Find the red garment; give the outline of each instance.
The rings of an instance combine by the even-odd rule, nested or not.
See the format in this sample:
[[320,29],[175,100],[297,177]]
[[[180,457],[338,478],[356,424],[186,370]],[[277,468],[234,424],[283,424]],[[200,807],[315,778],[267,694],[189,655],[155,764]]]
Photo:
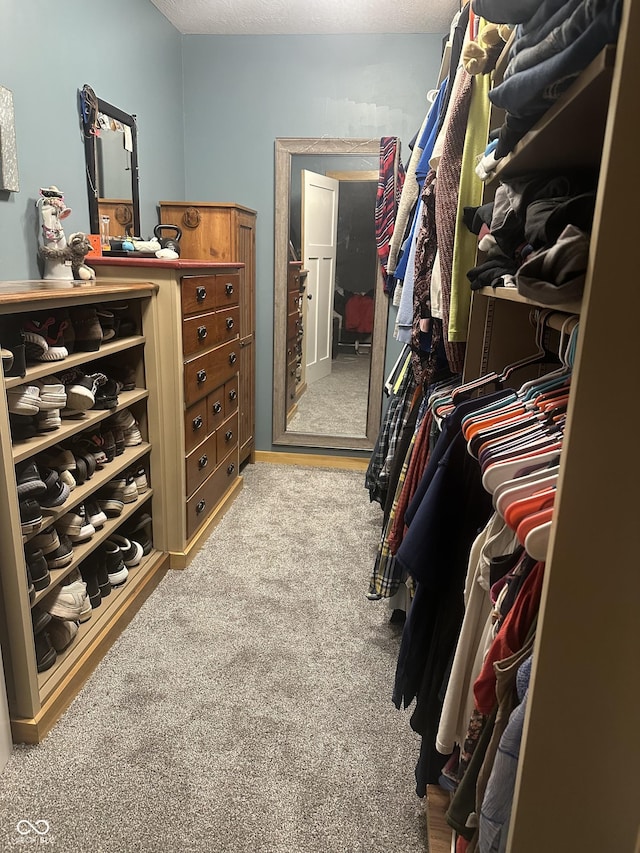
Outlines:
[[475,707],[479,712],[487,715],[491,713],[496,704],[496,678],[493,666],[494,662],[506,659],[522,648],[528,633],[538,612],[544,575],[544,562],[537,562],[531,570],[517,596],[510,611],[505,618],[485,658],[482,669],[474,684]]
[[350,331],[369,334],[373,332],[374,301],[372,297],[365,294],[354,293],[347,299],[345,307],[345,330]]

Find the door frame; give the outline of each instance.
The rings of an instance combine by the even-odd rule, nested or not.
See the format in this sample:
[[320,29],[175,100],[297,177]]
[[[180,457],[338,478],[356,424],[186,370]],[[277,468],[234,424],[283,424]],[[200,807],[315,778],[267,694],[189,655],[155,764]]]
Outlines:
[[275,142],[275,210],[274,233],[274,332],[272,444],[279,445],[357,450],[372,450],[379,432],[382,408],[389,300],[384,298],[381,268],[377,264],[376,292],[381,298],[375,300],[374,325],[372,340],[367,417],[365,437],[332,436],[293,432],[287,429],[286,416],[286,364],[287,274],[289,255],[289,200],[291,184],[291,157],[296,154],[348,154],[379,155],[381,140],[360,138],[342,139],[310,138],[277,138]]

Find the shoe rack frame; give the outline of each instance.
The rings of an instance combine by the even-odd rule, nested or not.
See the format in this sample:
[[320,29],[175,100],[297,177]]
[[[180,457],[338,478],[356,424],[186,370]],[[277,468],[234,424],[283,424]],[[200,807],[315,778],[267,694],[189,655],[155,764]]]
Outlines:
[[[2,377],[3,392],[0,396],[0,464],[4,480],[0,488],[0,587],[3,609],[0,628],[13,739],[17,742],[36,743],[41,741],[78,692],[95,667],[161,579],[169,564],[169,554],[154,545],[163,542],[164,525],[163,510],[152,482],[163,482],[163,457],[160,448],[161,403],[158,353],[159,331],[156,285],[148,282],[102,282],[25,281],[0,283],[0,316],[88,304],[126,300],[138,316],[141,333],[104,343],[97,352],[74,352],[62,361],[29,366],[25,377]],[[152,513],[154,548],[130,574],[126,584],[114,590],[81,626],[72,644],[58,656],[55,665],[41,674],[37,670],[23,545],[37,533],[22,535],[14,465],[109,418],[114,410],[89,410],[80,420],[64,420],[61,428],[12,444],[6,397],[6,389],[119,353],[134,360],[137,378],[135,390],[120,393],[117,411],[131,406],[145,439],[142,444],[128,448],[83,484],[75,488],[63,506],[44,510],[43,529],[69,510],[86,500],[108,481],[139,460],[149,458],[150,488],[134,502],[126,504],[120,516],[110,519],[88,542],[75,544],[72,563],[62,569],[51,570],[51,584],[36,594],[34,603],[45,602],[58,583],[75,568],[132,514],[143,508]]]

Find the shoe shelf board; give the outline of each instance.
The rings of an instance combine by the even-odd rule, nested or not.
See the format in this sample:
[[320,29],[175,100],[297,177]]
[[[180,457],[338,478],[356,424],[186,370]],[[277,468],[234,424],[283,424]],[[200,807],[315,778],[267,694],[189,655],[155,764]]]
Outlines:
[[[58,584],[69,574],[80,565],[83,560],[109,538],[112,533],[116,532],[122,523],[149,501],[154,491],[150,489],[135,500],[125,504],[120,516],[108,518],[102,527],[86,541],[72,544],[73,548],[73,556],[71,562],[63,568],[50,570],[51,581],[47,587],[36,592],[35,599],[32,606],[46,599],[55,589]],[[46,610],[46,600],[44,606]]]
[[101,606],[92,612],[91,619],[80,625],[77,635],[68,648],[59,655],[53,667],[37,676],[41,707],[34,719],[12,718],[13,741],[34,744],[41,741],[71,702],[97,665],[161,580],[168,568],[168,554],[154,550],[130,571],[129,577],[123,586],[112,589],[111,594],[102,601]]
[[0,283],[0,313],[21,313],[58,307],[59,303],[68,304],[72,300],[73,305],[93,304],[120,300],[124,298],[135,299],[151,295],[158,290],[158,285],[152,282],[130,280],[125,281],[102,278],[100,280],[82,281],[50,280],[43,279],[15,281],[4,281]]
[[36,536],[44,529],[52,524],[76,506],[89,498],[96,491],[138,460],[150,452],[151,446],[147,441],[142,444],[125,448],[124,452],[114,458],[111,462],[107,462],[103,468],[96,471],[93,476],[80,486],[76,486],[62,505],[52,508],[42,507],[43,517],[43,524],[39,529],[23,536],[23,542],[27,542]]
[[119,402],[116,408],[101,410],[88,409],[81,418],[64,419],[61,427],[15,443],[13,447],[13,459],[16,464],[53,445],[61,442],[105,420],[116,412],[128,407],[148,397],[148,391],[144,389],[134,389],[133,391],[121,392],[118,396]]
[[54,375],[99,359],[105,358],[109,356],[145,343],[146,335],[136,335],[117,339],[101,344],[99,350],[87,352],[73,352],[62,360],[43,362],[36,364],[30,364],[27,368],[25,376],[5,377],[5,387],[10,388],[29,383],[46,376]]
[[598,167],[601,160],[604,135],[608,112],[616,50],[615,45],[608,45],[600,53],[526,135],[517,144],[511,153],[499,161],[497,166],[487,183],[500,179],[533,172],[567,169]]
[[552,306],[544,304],[528,298],[520,294],[516,288],[506,287],[484,287],[474,292],[481,296],[527,305],[536,308],[546,309],[559,312],[573,314],[580,314],[581,308],[581,301],[574,302],[560,303]]

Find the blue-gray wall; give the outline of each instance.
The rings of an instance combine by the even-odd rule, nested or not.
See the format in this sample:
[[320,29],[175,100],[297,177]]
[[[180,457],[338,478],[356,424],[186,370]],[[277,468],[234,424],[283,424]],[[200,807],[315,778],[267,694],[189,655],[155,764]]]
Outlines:
[[[441,37],[433,34],[314,36],[181,36],[148,0],[109,0],[108,4],[78,0],[2,0],[2,48],[0,52],[0,84],[13,91],[21,192],[0,192],[0,280],[38,278],[35,202],[39,186],[59,185],[73,213],[65,223],[65,231],[89,230],[83,142],[79,124],[77,92],[87,82],[101,98],[138,117],[142,236],[148,236],[156,223],[158,199],[237,202],[258,210],[257,263],[257,449],[271,449],[272,409],[274,140],[278,137],[359,137],[400,136],[404,154],[425,113],[427,91],[434,86],[440,63]],[[388,361],[397,350],[396,342],[390,341]]]
[[[278,137],[378,137],[390,134],[402,138],[404,157],[410,152],[407,145],[418,129],[428,106],[426,93],[434,87],[439,69],[442,37],[434,34],[406,35],[276,36],[184,36],[185,181],[188,201],[233,201],[258,210],[257,253],[257,360],[256,438],[258,449],[271,449],[273,314],[274,140]],[[388,348],[390,358],[399,351],[394,340]],[[390,325],[396,312],[391,308]]]
[[34,204],[39,187],[54,184],[64,190],[66,203],[74,211],[65,222],[65,232],[89,231],[89,221],[82,134],[80,130],[77,92],[87,82],[100,98],[137,115],[140,170],[141,219],[143,232],[150,233],[157,220],[157,199],[184,196],[184,137],[182,99],[182,37],[148,0],[109,0],[105,3],[82,0],[1,0],[0,84],[13,92],[20,186],[19,193],[0,192],[0,280],[40,278],[37,262],[37,223]]

